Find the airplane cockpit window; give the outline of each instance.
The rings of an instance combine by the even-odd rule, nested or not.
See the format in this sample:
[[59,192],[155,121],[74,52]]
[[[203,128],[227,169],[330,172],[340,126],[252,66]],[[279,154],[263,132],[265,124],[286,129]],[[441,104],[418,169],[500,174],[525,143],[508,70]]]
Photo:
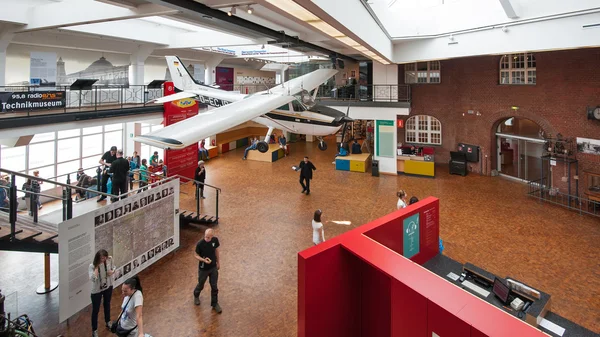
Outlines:
[[289,111],[289,103],[286,103],[286,104],[282,106],[277,108],[276,110],[282,110]]
[[295,101],[292,101],[293,110],[297,112],[301,112],[306,110],[302,104],[300,104],[297,100],[293,100]]

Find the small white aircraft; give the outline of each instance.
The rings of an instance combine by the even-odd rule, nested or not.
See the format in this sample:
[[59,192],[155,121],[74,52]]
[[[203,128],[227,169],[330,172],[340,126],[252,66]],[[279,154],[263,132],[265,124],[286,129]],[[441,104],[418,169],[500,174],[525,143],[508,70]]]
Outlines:
[[[154,103],[163,103],[188,98],[194,98],[199,102],[216,108],[153,132],[135,138],[136,141],[167,149],[181,149],[208,137],[214,135],[251,120],[269,127],[265,140],[269,139],[273,130],[279,128],[293,133],[315,135],[319,140],[319,149],[326,150],[327,145],[323,140],[323,136],[333,134],[352,119],[338,110],[314,104],[318,87],[338,72],[331,69],[320,69],[286,82],[273,88],[249,95],[226,91],[198,83],[192,78],[181,60],[176,56],[165,56],[174,85],[180,92],[157,99]],[[256,148],[261,152],[267,152],[269,148],[267,142],[261,141]],[[314,89],[312,96],[308,93]]]

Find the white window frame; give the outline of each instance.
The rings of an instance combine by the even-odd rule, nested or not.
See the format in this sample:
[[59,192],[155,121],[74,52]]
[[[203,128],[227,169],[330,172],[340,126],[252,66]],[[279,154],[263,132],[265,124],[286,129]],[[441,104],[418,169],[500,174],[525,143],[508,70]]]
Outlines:
[[[405,128],[405,143],[415,144],[442,145],[442,126],[440,121],[436,118],[432,116],[424,115],[416,115],[411,117],[406,121]],[[424,142],[419,140],[419,134],[426,134],[427,140]],[[439,142],[434,142],[432,135],[439,135]],[[433,130],[432,127],[435,124],[439,125],[439,130]]]
[[[405,64],[405,84],[441,84],[441,65],[439,61],[427,61],[427,70],[418,70],[418,62],[413,63]],[[425,82],[419,82],[419,76],[420,72],[426,76],[420,78],[425,78]],[[434,80],[437,79],[437,81]]]
[[[537,81],[537,61],[533,53],[519,53],[515,54],[509,54],[501,56],[499,63],[499,85],[536,85]],[[523,67],[518,66],[522,63]]]

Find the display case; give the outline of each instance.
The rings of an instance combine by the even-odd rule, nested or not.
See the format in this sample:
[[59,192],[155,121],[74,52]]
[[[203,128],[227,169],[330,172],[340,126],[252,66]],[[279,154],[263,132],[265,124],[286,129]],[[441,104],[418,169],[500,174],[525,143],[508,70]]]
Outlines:
[[591,208],[595,211],[597,207],[600,207],[600,173],[588,171],[584,171],[584,179],[585,187],[584,192],[585,196],[588,200],[588,209]]

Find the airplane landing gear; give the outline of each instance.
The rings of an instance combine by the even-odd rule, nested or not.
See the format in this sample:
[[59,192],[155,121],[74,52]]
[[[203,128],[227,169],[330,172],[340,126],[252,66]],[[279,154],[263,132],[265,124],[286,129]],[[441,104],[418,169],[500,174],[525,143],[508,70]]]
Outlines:
[[323,137],[320,137],[318,138],[319,142],[318,146],[319,150],[323,151],[327,150],[327,143],[321,138]]
[[274,129],[273,127],[269,127],[268,131],[265,138],[265,141],[260,141],[257,145],[258,152],[265,153],[269,150],[269,146],[268,142],[270,141],[271,137],[271,135]]
[[269,149],[269,147],[268,143],[264,141],[260,141],[259,143],[258,141],[257,147],[258,151],[262,153],[266,153]]

